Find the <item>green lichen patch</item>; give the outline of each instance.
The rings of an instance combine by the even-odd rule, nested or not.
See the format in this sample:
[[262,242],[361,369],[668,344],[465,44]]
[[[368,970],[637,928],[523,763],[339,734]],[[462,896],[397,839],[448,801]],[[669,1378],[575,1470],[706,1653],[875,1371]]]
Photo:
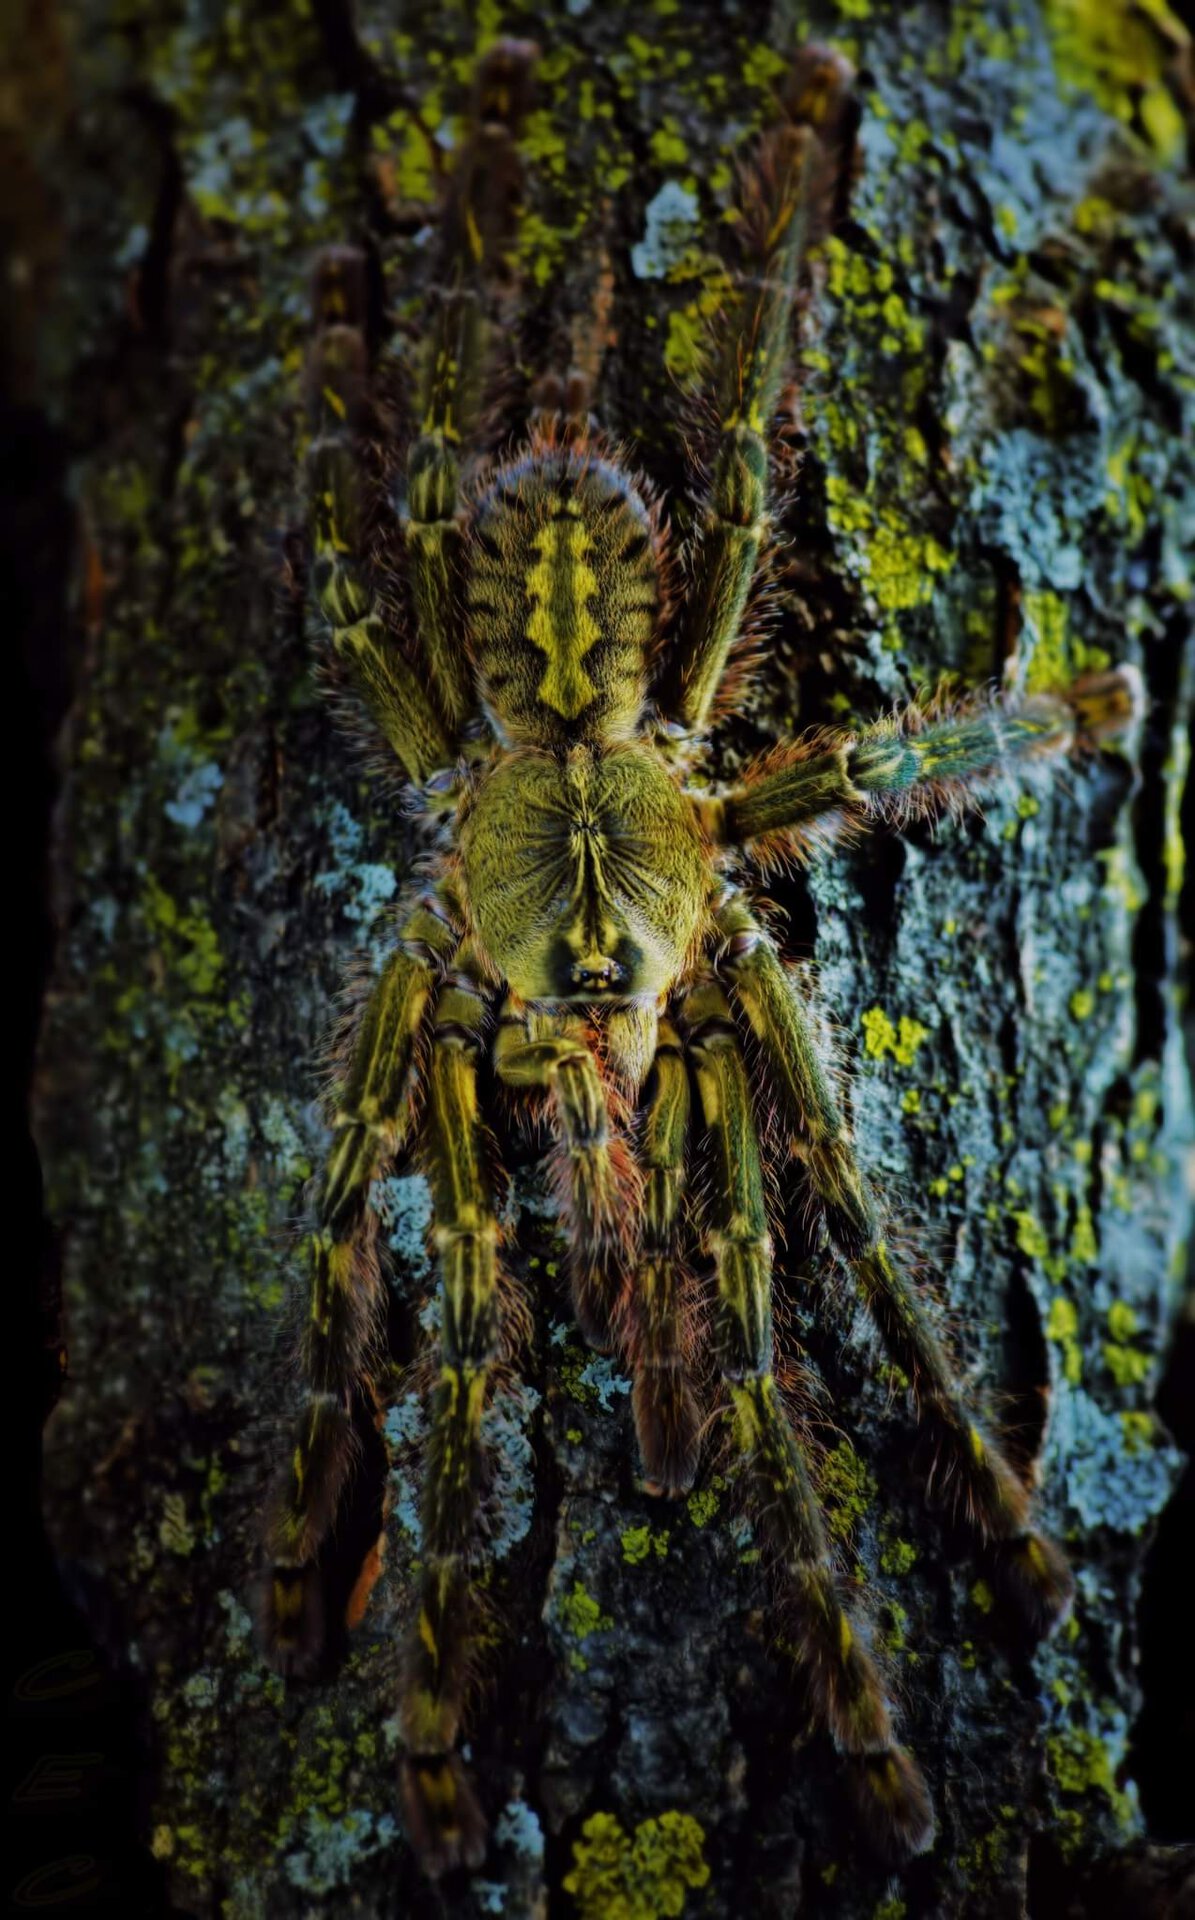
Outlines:
[[561,1884],[573,1896],[580,1920],[656,1920],[684,1914],[688,1893],[706,1886],[711,1872],[703,1856],[704,1829],[688,1814],[670,1811],[642,1822],[629,1835],[613,1814],[597,1813],[587,1819],[573,1848],[573,1866]]

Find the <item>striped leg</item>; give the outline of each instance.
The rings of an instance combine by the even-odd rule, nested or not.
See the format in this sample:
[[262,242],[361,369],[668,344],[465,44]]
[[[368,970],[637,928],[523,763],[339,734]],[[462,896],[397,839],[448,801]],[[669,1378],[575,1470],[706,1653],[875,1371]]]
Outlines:
[[431,1188],[440,1274],[441,1350],[422,1500],[422,1570],[418,1606],[405,1653],[399,1718],[405,1747],[400,1787],[409,1834],[425,1870],[433,1877],[462,1865],[475,1870],[485,1855],[485,1823],[455,1747],[474,1644],[469,1559],[475,1536],[482,1457],[481,1424],[497,1333],[496,1266],[498,1231],[486,1173],[476,1080],[486,1021],[486,1006],[461,950],[462,971],[455,973],[438,999],[428,1072],[424,1151]]
[[885,1857],[900,1861],[924,1850],[933,1841],[933,1815],[924,1781],[914,1760],[894,1740],[890,1710],[879,1674],[839,1602],[828,1547],[802,1444],[784,1409],[772,1371],[771,1256],[763,1178],[748,1081],[728,1001],[719,986],[697,987],[684,1003],[684,1018],[709,1154],[709,1226],[707,1241],[717,1274],[717,1351],[731,1406],[733,1441],[751,1485],[757,1516],[771,1531],[783,1601],[795,1616],[791,1644],[818,1719],[848,1763],[850,1781],[873,1842]]
[[368,352],[365,334],[365,260],[358,250],[340,247],[324,250],[315,268],[313,296],[316,331],[306,375],[310,410],[317,435],[306,457],[314,558],[313,575],[318,604],[329,626],[332,645],[410,779],[418,785],[453,762],[453,736],[416,667],[402,653],[374,603],[366,575],[365,552],[369,537],[370,493],[361,434],[368,377]]
[[353,1455],[352,1403],[364,1380],[379,1305],[379,1282],[373,1247],[373,1220],[366,1207],[368,1187],[378,1168],[412,1138],[414,1123],[414,1070],[417,1041],[440,965],[457,937],[432,904],[425,903],[404,924],[401,947],[388,964],[367,1005],[335,1113],[334,1134],[319,1199],[316,1225],[303,1244],[309,1279],[309,1304],[299,1349],[305,1401],[294,1438],[288,1471],[277,1495],[267,1535],[271,1569],[265,1595],[264,1639],[271,1658],[285,1675],[310,1672],[323,1648],[322,1589],[317,1556],[334,1523]]
[[1044,758],[1059,758],[1075,748],[1089,749],[1127,729],[1140,708],[1140,681],[1134,670],[1126,668],[1085,676],[1058,693],[1027,698],[962,702],[949,714],[936,706],[915,707],[858,735],[820,735],[769,753],[730,794],[698,804],[714,841],[724,845],[750,845],[759,856],[803,860],[835,832],[975,804],[997,779]]
[[739,634],[768,527],[769,438],[773,416],[790,363],[789,332],[804,256],[818,231],[852,121],[850,105],[851,68],[838,56],[812,48],[799,57],[786,98],[791,120],[767,136],[757,166],[749,178],[739,221],[750,258],[750,279],[743,282],[744,301],[724,347],[716,403],[720,430],[686,604],[685,621],[661,694],[662,717],[696,733],[707,727],[729,654]]
[[691,1102],[688,1074],[679,1034],[671,1022],[663,1020],[646,1093],[639,1153],[644,1166],[643,1241],[635,1278],[629,1332],[629,1354],[634,1372],[633,1406],[644,1477],[651,1492],[680,1495],[692,1485],[699,1457],[699,1412],[688,1376],[684,1335],[680,1247]]
[[470,133],[453,170],[444,226],[445,289],[425,356],[418,400],[419,433],[408,456],[406,540],[409,574],[420,637],[439,702],[453,727],[460,726],[472,701],[472,676],[461,638],[460,565],[463,530],[459,517],[459,447],[480,412],[486,345],[485,291],[500,268],[522,174],[515,143],[521,119],[529,103],[535,50],[529,43],[504,39],[490,48],[477,69]]
[[554,1175],[569,1231],[572,1296],[577,1322],[589,1344],[607,1351],[622,1338],[627,1304],[632,1237],[638,1216],[640,1177],[626,1137],[619,1095],[602,1073],[590,1045],[584,1016],[519,1010],[509,999],[502,1012],[495,1050],[495,1066],[502,1082],[513,1088],[548,1093],[550,1121],[556,1140]]
[[992,1437],[981,1428],[913,1283],[902,1271],[882,1236],[882,1224],[789,976],[774,947],[741,900],[732,896],[717,916],[723,943],[721,966],[734,1000],[754,1032],[792,1150],[805,1164],[813,1196],[822,1209],[830,1236],[850,1261],[854,1276],[891,1358],[912,1383],[920,1418],[936,1442],[942,1481],[956,1509],[990,1549],[993,1574],[1038,1636],[1054,1629],[1068,1613],[1074,1586],[1064,1556],[1048,1539],[1030,1528],[1030,1493]]

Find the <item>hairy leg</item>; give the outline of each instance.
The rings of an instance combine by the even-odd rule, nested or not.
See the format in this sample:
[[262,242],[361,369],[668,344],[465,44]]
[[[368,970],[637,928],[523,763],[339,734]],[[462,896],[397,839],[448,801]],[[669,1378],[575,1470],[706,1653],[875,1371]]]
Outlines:
[[846,61],[824,49],[809,49],[798,58],[784,100],[791,118],[765,138],[759,160],[746,181],[739,221],[750,266],[741,283],[742,298],[730,307],[735,329],[720,345],[720,364],[715,401],[719,429],[681,632],[666,671],[659,700],[662,717],[695,734],[707,726],[730,653],[739,633],[768,529],[770,425],[789,366],[792,314],[805,253],[818,234],[854,124],[850,91],[853,75]]
[[434,1233],[440,1267],[441,1347],[421,1505],[421,1575],[417,1609],[405,1651],[399,1715],[404,1748],[400,1785],[409,1836],[426,1871],[434,1876],[462,1865],[475,1870],[485,1856],[485,1824],[461,1761],[455,1752],[474,1642],[469,1556],[476,1553],[476,1516],[482,1466],[481,1426],[498,1327],[496,1276],[498,1231],[486,1173],[476,1079],[488,1014],[463,949],[437,1003],[427,1078],[427,1112],[421,1141],[433,1202]]
[[462,724],[473,699],[472,672],[462,644],[460,574],[463,528],[460,516],[458,448],[475,424],[480,407],[486,352],[486,296],[501,268],[522,175],[515,143],[521,119],[529,103],[535,48],[529,43],[504,39],[490,48],[477,69],[469,132],[451,176],[443,237],[443,290],[424,357],[417,401],[418,434],[408,455],[406,540],[409,572],[419,634],[439,702],[454,728]]
[[317,435],[306,456],[313,553],[313,577],[319,607],[328,624],[335,655],[346,664],[357,689],[410,779],[419,786],[453,761],[452,731],[424,685],[426,678],[406,656],[387,627],[369,584],[366,556],[374,504],[364,458],[363,434],[368,418],[368,349],[365,336],[366,274],[364,255],[354,248],[325,249],[316,264],[312,291],[316,332],[307,368],[308,406]]
[[728,1000],[718,984],[698,986],[685,1000],[684,1019],[710,1159],[708,1248],[715,1261],[717,1284],[716,1348],[732,1412],[733,1445],[748,1476],[757,1517],[771,1535],[781,1605],[792,1615],[787,1640],[817,1716],[848,1764],[848,1776],[874,1844],[888,1858],[900,1861],[926,1849],[933,1839],[932,1808],[917,1764],[894,1740],[890,1708],[879,1673],[838,1600],[834,1570],[801,1439],[787,1415],[772,1371],[771,1254],[762,1169],[748,1080]]
[[891,1359],[907,1375],[916,1398],[919,1417],[935,1441],[938,1477],[954,1506],[988,1548],[993,1576],[1037,1635],[1053,1630],[1069,1611],[1074,1584],[1062,1552],[1031,1526],[1031,1496],[1025,1485],[990,1434],[980,1425],[918,1292],[884,1239],[881,1214],[858,1163],[828,1075],[824,1070],[793,983],[774,946],[740,897],[732,896],[720,910],[717,923],[723,942],[718,966],[758,1043],[764,1072],[779,1102],[781,1123],[793,1152],[802,1160],[831,1237],[845,1255]]
[[749,846],[761,858],[804,859],[837,833],[977,804],[995,780],[1076,750],[1090,750],[1128,728],[1139,708],[1140,693],[1136,673],[1123,669],[1083,677],[1060,692],[1016,698],[960,700],[949,712],[939,705],[914,706],[858,735],[820,735],[771,751],[728,795],[698,802],[707,829],[717,844]]
[[589,1040],[587,1019],[581,1014],[536,1012],[508,1000],[501,1013],[494,1060],[500,1080],[511,1088],[547,1093],[549,1120],[556,1141],[554,1171],[569,1230],[573,1305],[578,1324],[589,1343],[604,1350],[620,1343],[624,1325],[633,1228],[639,1212],[640,1177],[623,1127],[622,1100],[600,1068]]
[[636,1267],[628,1328],[628,1355],[633,1373],[633,1409],[644,1476],[650,1491],[679,1496],[691,1487],[699,1459],[699,1410],[688,1375],[685,1330],[681,1246],[691,1103],[688,1073],[679,1032],[669,1020],[660,1022],[657,1050],[647,1082],[640,1138],[640,1156],[645,1175],[642,1215],[642,1245]]
[[353,1455],[352,1401],[364,1380],[375,1330],[379,1288],[366,1193],[376,1170],[411,1140],[415,1124],[416,1051],[423,1022],[442,964],[458,939],[433,902],[425,902],[405,922],[399,946],[370,996],[337,1101],[333,1137],[318,1201],[316,1226],[303,1242],[310,1296],[299,1348],[305,1402],[293,1440],[288,1470],[275,1498],[267,1536],[271,1567],[265,1594],[264,1636],[270,1657],[284,1674],[301,1674],[313,1668],[323,1648],[322,1590],[318,1565],[319,1552],[333,1525]]

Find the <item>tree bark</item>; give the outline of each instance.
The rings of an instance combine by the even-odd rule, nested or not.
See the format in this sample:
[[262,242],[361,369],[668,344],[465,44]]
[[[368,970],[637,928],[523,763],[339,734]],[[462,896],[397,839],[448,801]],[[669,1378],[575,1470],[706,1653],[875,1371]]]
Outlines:
[[[66,19],[64,135],[52,163],[66,249],[43,375],[47,409],[74,447],[82,594],[57,846],[58,953],[41,1046],[39,1114],[51,1212],[63,1238],[70,1382],[50,1428],[48,1517],[57,1551],[103,1649],[126,1677],[144,1753],[143,1836],[175,1912],[234,1916],[500,1914],[780,1916],[1055,1913],[1144,1830],[1126,1759],[1138,1705],[1134,1616],[1151,1525],[1175,1482],[1178,1455],[1149,1412],[1185,1227],[1177,1167],[1190,1120],[1174,993],[1195,459],[1189,241],[1179,225],[1183,31],[1121,4],[1107,36],[1072,4],[567,7],[549,21],[512,7],[332,6],[78,5]],[[262,1665],[250,1615],[260,1508],[285,1439],[293,1228],[325,1138],[317,1097],[320,1049],[354,953],[381,945],[416,843],[394,795],[368,777],[317,691],[294,563],[308,263],[321,244],[367,238],[383,270],[401,355],[428,297],[435,190],[426,135],[457,126],[475,53],[500,27],[543,44],[519,252],[526,297],[515,357],[561,372],[569,331],[596,300],[604,311],[601,411],[685,523],[686,462],[677,429],[722,285],[718,240],[739,163],[802,36],[830,38],[860,64],[867,85],[852,206],[817,268],[792,429],[804,451],[783,520],[774,627],[756,680],[718,736],[714,774],[817,721],[874,717],[938,676],[1046,687],[1107,659],[1140,667],[1150,702],[1140,742],[995,795],[980,816],[870,841],[770,890],[840,1032],[859,1151],[938,1284],[963,1355],[999,1403],[1079,1576],[1075,1623],[1031,1657],[1007,1631],[967,1549],[927,1507],[913,1421],[856,1324],[843,1274],[793,1219],[780,1271],[787,1344],[824,1385],[812,1400],[824,1492],[844,1578],[886,1663],[940,1817],[934,1852],[888,1882],[853,1831],[832,1753],[783,1693],[758,1544],[711,1441],[696,1495],[665,1506],[638,1489],[626,1376],[581,1346],[555,1274],[562,1250],[537,1167],[517,1170],[512,1262],[535,1308],[526,1372],[495,1417],[493,1653],[472,1719],[472,1763],[495,1835],[483,1872],[437,1890],[418,1880],[395,1809],[397,1644],[411,1596],[419,1416],[407,1373],[431,1276],[419,1177],[381,1182],[395,1355],[382,1444],[369,1448],[336,1558],[345,1599],[385,1497],[384,1574],[321,1680],[287,1689]]]

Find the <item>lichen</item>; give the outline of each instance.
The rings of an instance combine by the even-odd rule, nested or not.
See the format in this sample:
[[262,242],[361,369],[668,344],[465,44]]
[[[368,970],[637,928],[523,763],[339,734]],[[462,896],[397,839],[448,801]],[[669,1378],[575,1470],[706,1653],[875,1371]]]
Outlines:
[[613,1814],[596,1812],[585,1821],[580,1838],[573,1844],[573,1866],[561,1884],[575,1899],[580,1920],[663,1920],[663,1916],[680,1916],[684,1912],[688,1893],[707,1885],[711,1872],[703,1856],[704,1830],[689,1814],[670,1811],[639,1823],[630,1836]]

